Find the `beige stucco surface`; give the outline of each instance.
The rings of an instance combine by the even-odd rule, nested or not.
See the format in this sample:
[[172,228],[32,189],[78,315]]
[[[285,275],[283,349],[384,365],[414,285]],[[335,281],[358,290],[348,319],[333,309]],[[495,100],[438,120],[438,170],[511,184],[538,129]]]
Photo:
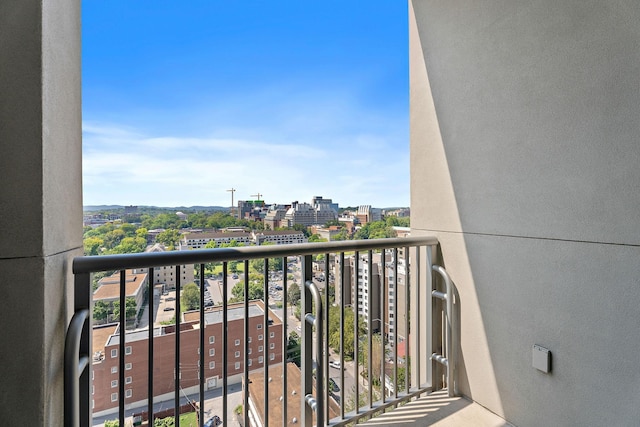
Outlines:
[[[411,125],[411,217],[413,234],[436,234],[440,240],[444,263],[460,293],[461,325],[460,387],[463,393],[518,426],[634,425],[640,417],[640,411],[634,403],[640,389],[640,327],[640,209],[640,146],[637,141],[640,135],[640,9],[634,1],[441,2],[410,1]],[[532,346],[537,343],[552,351],[552,372],[546,375],[532,367]]]
[[0,164],[0,286],[3,293],[1,305],[4,324],[0,333],[0,376],[2,383],[0,394],[0,415],[3,425],[63,425],[63,356],[66,328],[71,316],[70,296],[72,292],[73,277],[71,271],[71,258],[82,254],[81,114],[80,89],[80,2],[76,0],[49,1],[3,0],[0,4]]

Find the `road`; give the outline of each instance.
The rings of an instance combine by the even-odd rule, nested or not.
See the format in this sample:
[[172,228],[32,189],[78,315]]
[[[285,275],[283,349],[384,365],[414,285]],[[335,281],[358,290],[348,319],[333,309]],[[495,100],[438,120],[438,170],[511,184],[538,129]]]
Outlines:
[[[238,425],[232,410],[243,403],[242,390],[241,383],[228,385],[227,404],[228,413],[227,418],[223,417],[223,408],[222,389],[218,388],[213,390],[205,391],[204,396],[205,408],[205,420],[215,415],[226,421],[224,425],[234,426]],[[106,421],[118,418],[118,412],[102,417],[93,417],[93,426],[98,427],[102,427]],[[174,399],[154,403],[154,412],[165,410],[174,407]],[[125,417],[130,417],[135,413],[147,410],[146,404],[141,406],[126,408],[125,413]],[[185,404],[189,401],[198,401],[200,396],[196,393],[185,396],[183,394],[180,399],[180,405]]]

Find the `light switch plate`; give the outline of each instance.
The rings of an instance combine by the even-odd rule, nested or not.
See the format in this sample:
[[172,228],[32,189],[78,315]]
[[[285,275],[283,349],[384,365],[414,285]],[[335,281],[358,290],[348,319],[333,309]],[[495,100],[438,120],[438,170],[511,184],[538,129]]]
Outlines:
[[533,367],[545,373],[549,373],[551,369],[551,352],[547,349],[538,345],[533,345]]

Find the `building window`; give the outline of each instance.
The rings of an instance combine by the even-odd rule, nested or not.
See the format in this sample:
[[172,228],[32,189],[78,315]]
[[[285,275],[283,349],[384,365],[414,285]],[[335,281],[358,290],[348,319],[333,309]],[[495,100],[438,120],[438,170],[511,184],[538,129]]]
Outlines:
[[249,359],[248,362],[248,366],[251,366],[252,364],[252,359]]
[[95,393],[95,387],[96,386],[92,385],[92,390],[91,394],[94,395]]
[[235,369],[238,370],[240,369],[240,362],[236,362],[235,365]]
[[215,354],[215,348],[211,348],[209,351],[209,355],[212,356],[216,355]]
[[125,349],[125,355],[130,355],[132,352],[132,347],[130,346],[126,346]]
[[270,360],[274,360],[275,359],[275,355],[276,354],[272,353],[270,355]]
[[258,340],[261,341],[263,340],[263,335],[261,334],[259,335],[258,336]]
[[126,384],[130,384],[132,382],[132,378],[133,377],[129,376],[125,378],[125,382]]
[[125,366],[125,370],[131,370],[132,368],[132,363],[126,363]]
[[210,336],[209,339],[209,344],[214,344],[215,342],[215,336]]
[[260,330],[261,330],[263,325],[260,323],[257,324],[257,329]]
[[211,370],[215,368],[215,361],[211,361],[210,363],[209,361],[209,369]]
[[118,383],[118,381],[116,380],[112,380],[111,383],[111,388],[113,388],[117,387]]
[[251,343],[252,341],[252,337],[248,337],[248,342]]
[[116,393],[111,393],[111,402],[116,402],[118,399],[118,394]]
[[111,352],[111,357],[113,358],[117,357],[117,349],[112,349]]
[[131,389],[127,389],[125,392],[125,397],[127,398],[131,398],[132,396],[132,391]]
[[116,374],[118,372],[118,368],[117,366],[113,366],[112,368],[111,366],[111,372],[112,374]]
[[235,341],[235,346],[239,346],[240,345],[240,341],[241,340],[237,339]]
[[270,332],[270,338],[274,338],[275,337],[275,333],[274,332]]
[[258,348],[258,352],[262,352],[263,350],[263,346],[259,346]]
[[270,343],[270,349],[274,349],[275,347],[275,343]]
[[258,360],[259,364],[262,364],[263,362],[263,356],[259,356]]
[[251,354],[252,353],[252,349],[250,347],[248,350],[248,354]]
[[240,357],[240,353],[241,352],[237,351],[235,353],[235,358],[239,358]]

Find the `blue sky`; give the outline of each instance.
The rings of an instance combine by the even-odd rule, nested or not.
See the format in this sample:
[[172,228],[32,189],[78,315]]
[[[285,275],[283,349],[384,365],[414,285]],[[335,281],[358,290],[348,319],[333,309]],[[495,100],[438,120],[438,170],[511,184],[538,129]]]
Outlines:
[[342,206],[364,204],[382,207],[409,206],[408,46],[407,2],[392,0],[254,1],[87,0],[83,2],[83,180],[85,205],[105,204],[173,206],[230,205],[230,188],[236,188],[235,200],[247,200],[259,192],[268,203],[309,202],[314,194],[330,198]]

